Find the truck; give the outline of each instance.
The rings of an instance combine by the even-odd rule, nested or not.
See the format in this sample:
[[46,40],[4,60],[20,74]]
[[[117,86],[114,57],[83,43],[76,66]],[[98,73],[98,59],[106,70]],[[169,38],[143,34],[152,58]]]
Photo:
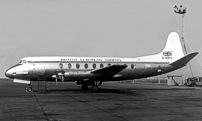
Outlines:
[[187,86],[193,87],[194,86],[202,86],[202,77],[189,77],[185,79],[185,81],[184,85]]

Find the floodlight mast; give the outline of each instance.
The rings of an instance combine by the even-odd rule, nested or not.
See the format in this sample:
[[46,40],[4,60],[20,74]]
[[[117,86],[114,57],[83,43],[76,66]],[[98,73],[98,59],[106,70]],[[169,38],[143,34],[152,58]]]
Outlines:
[[179,8],[176,4],[174,7],[174,10],[175,8],[174,12],[181,15],[182,19],[182,26],[181,24],[182,29],[181,38],[183,46],[184,50],[183,48],[185,54],[187,54],[187,51],[185,46],[184,35],[184,17],[187,11],[187,8],[182,6],[181,4]]
[[[182,19],[181,18],[182,22],[181,20],[182,24],[181,26],[182,28],[181,38],[183,49],[185,54],[187,54],[187,50],[185,45],[184,34],[184,18],[187,11],[187,8],[182,6],[181,4],[179,8],[176,4],[174,7],[174,12],[178,14],[180,14]],[[185,82],[185,66],[183,69],[183,79]],[[191,72],[193,78],[193,72],[190,64],[189,62],[189,65]]]

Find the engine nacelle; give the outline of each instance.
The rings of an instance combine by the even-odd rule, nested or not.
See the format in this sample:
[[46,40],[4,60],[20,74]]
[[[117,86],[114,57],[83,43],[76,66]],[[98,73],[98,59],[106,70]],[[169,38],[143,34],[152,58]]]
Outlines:
[[64,77],[68,79],[76,80],[93,78],[98,77],[94,74],[89,72],[90,71],[85,72],[79,71],[81,72],[76,71],[78,72],[68,72],[64,73]]
[[54,75],[51,77],[56,79],[56,82],[59,81],[65,82],[64,81],[64,75],[59,73],[58,75]]

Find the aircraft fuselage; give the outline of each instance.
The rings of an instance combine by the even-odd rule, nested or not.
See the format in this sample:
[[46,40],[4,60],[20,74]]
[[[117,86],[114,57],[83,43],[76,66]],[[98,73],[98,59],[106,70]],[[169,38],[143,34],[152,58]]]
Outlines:
[[[143,62],[135,62],[131,63],[125,62],[81,62],[63,61],[59,61],[57,62],[31,62],[23,64],[18,66],[23,69],[21,72],[12,72],[15,74],[15,78],[17,78],[34,81],[39,80],[55,81],[54,80],[53,75],[58,75],[58,73],[60,73],[64,75],[64,81],[71,81],[87,79],[103,80],[107,81],[108,80],[112,80],[116,81],[121,80],[135,79],[140,78],[153,76],[166,73],[174,70],[179,68],[168,65],[168,63],[157,63],[153,62],[149,63]],[[92,70],[99,69],[106,67],[111,65],[126,65],[127,67],[116,74],[117,76],[112,77],[108,77],[101,74],[100,75],[98,74],[96,75],[92,73],[90,73]],[[59,77],[58,81],[62,80]]]
[[[19,64],[8,69],[5,74],[8,77],[14,79],[14,82],[30,84],[31,81],[38,81],[42,80],[51,81],[55,81],[56,83],[59,81],[77,81],[77,84],[82,84],[81,89],[87,89],[89,85],[92,85],[92,89],[94,92],[98,91],[99,87],[103,81],[115,81],[142,78],[154,76],[170,72],[175,70],[184,66],[193,58],[199,53],[197,52],[191,53],[187,55],[184,55],[182,46],[180,40],[179,36],[175,31],[169,34],[166,44],[164,48],[160,53],[151,55],[133,58],[104,57],[87,57],[53,56],[26,57],[23,57]],[[28,89],[32,90],[29,86]]]

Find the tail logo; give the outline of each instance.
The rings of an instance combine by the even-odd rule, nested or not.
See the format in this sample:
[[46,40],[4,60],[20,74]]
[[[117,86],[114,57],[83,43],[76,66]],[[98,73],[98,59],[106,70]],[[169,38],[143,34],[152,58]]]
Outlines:
[[172,59],[172,52],[170,51],[164,51],[163,54],[162,59]]

